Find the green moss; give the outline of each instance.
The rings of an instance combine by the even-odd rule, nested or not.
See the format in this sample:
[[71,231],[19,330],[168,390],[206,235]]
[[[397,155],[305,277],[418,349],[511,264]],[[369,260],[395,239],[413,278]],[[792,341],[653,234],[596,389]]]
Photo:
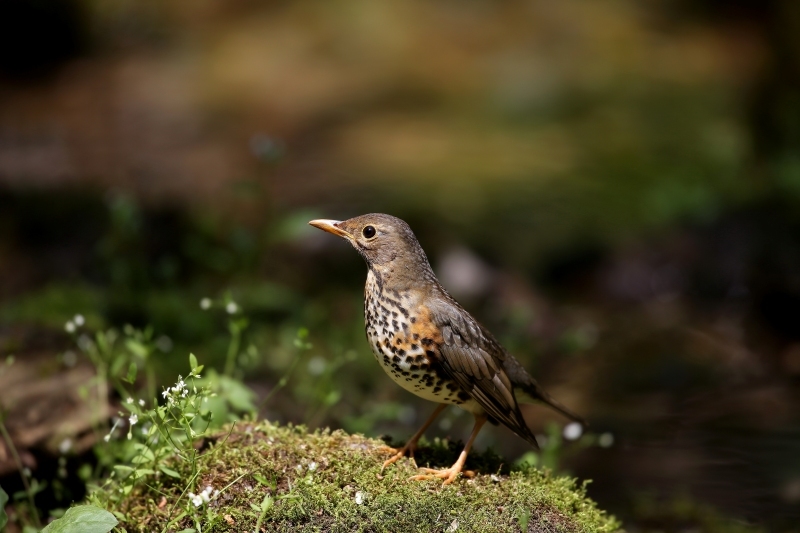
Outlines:
[[[380,473],[380,465],[389,456],[383,442],[337,431],[308,432],[300,427],[277,427],[266,422],[258,424],[238,424],[226,440],[223,435],[207,444],[194,490],[198,492],[207,486],[224,490],[206,506],[197,509],[179,496],[188,482],[162,476],[157,483],[134,490],[118,509],[124,516],[123,524],[127,531],[160,531],[171,520],[169,532],[202,525],[202,532],[253,532],[260,517],[262,531],[456,531],[463,532],[520,531],[520,520],[527,523],[528,532],[609,532],[618,531],[620,523],[597,508],[574,480],[531,469],[504,473],[499,456],[475,453],[466,467],[479,470],[474,479],[463,478],[444,488],[440,481],[412,482],[407,479],[417,472],[409,460],[403,460]],[[418,452],[418,463],[449,467],[460,449],[456,444],[438,443]],[[175,520],[187,508],[191,513]]]

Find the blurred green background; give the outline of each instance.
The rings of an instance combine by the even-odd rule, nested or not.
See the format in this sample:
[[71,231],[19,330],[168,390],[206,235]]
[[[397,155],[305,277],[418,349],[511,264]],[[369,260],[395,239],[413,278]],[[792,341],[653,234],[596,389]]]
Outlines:
[[[45,355],[62,358],[74,345],[63,325],[79,312],[91,327],[153,326],[164,385],[175,380],[191,350],[207,365],[222,368],[228,343],[226,303],[234,302],[247,321],[237,372],[263,399],[298,360],[285,387],[269,399],[260,415],[276,420],[406,439],[433,407],[392,384],[374,362],[363,334],[363,262],[345,243],[305,225],[312,218],[342,219],[368,212],[389,212],[410,222],[445,287],[489,328],[557,398],[586,416],[607,446],[573,447],[557,467],[592,480],[588,493],[634,531],[723,531],[751,522],[773,531],[800,531],[800,495],[800,4],[792,0],[504,1],[430,1],[8,0],[0,3],[0,357],[13,354],[18,364]],[[529,449],[505,428],[490,428],[477,441],[515,460]],[[465,439],[471,417],[452,408],[429,435]],[[525,411],[538,434],[566,421],[543,408]],[[298,352],[293,341],[303,327],[313,348]],[[45,454],[34,444],[28,453],[47,465]],[[209,311],[198,304],[206,296],[216,303]]]

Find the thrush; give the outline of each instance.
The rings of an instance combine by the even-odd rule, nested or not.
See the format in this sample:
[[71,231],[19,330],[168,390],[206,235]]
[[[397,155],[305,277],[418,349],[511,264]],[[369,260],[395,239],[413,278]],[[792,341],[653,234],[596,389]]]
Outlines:
[[409,453],[411,458],[423,433],[446,406],[455,405],[471,413],[475,419],[474,427],[458,459],[449,469],[422,468],[422,474],[411,477],[415,480],[442,479],[448,485],[461,474],[468,454],[478,433],[486,422],[501,423],[538,449],[536,438],[522,416],[519,403],[543,402],[571,419],[584,423],[582,419],[550,396],[500,344],[491,333],[449,295],[438,281],[424,252],[408,224],[399,218],[384,214],[368,214],[342,221],[320,219],[308,222],[313,226],[346,239],[366,261],[368,268],[364,305],[366,335],[376,359],[388,375],[400,386],[422,398],[439,404],[433,413],[405,445],[383,464],[383,469]]

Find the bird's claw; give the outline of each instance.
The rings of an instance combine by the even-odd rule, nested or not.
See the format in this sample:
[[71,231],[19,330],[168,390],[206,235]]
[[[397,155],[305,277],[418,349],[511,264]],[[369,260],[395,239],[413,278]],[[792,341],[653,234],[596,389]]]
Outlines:
[[444,479],[443,486],[449,484],[458,479],[459,475],[470,478],[474,477],[475,472],[470,470],[463,471],[462,469],[454,465],[455,466],[445,469],[420,468],[419,470],[425,473],[413,476],[409,478],[409,481],[420,481],[427,480]]
[[388,466],[396,462],[407,454],[408,454],[415,468],[417,467],[416,463],[414,459],[414,448],[405,446],[400,449],[390,448],[392,447],[384,446],[386,447],[381,447],[381,451],[386,451],[389,453],[393,453],[392,457],[391,457],[384,462],[381,469],[381,473],[383,473],[384,469]]

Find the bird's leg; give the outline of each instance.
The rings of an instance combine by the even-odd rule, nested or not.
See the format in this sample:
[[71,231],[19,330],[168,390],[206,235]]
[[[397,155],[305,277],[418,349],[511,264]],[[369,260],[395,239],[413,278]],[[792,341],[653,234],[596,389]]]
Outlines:
[[387,448],[395,453],[392,457],[385,461],[381,469],[381,473],[389,465],[397,461],[403,457],[408,453],[413,462],[414,458],[414,452],[416,449],[419,440],[427,429],[444,409],[447,407],[447,404],[439,404],[435,410],[421,427],[406,443],[401,449]]
[[480,430],[487,420],[486,414],[475,415],[475,424],[472,432],[463,450],[454,465],[447,469],[440,469],[421,468],[420,470],[425,473],[411,477],[409,480],[415,480],[444,479],[443,486],[452,483],[462,471],[465,461],[474,441]]

